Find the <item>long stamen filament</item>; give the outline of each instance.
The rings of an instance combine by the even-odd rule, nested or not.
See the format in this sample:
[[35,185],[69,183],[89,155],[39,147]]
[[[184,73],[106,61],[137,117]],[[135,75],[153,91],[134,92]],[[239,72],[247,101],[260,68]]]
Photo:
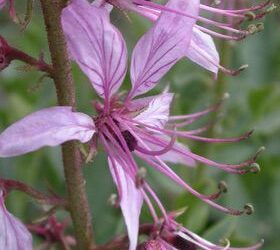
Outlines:
[[162,155],[166,153],[172,149],[174,144],[175,144],[176,140],[176,135],[173,135],[170,141],[163,149],[157,150],[148,150],[139,146],[138,144],[135,149],[140,152],[144,154],[151,155],[156,156],[154,155],[160,156],[158,155]]

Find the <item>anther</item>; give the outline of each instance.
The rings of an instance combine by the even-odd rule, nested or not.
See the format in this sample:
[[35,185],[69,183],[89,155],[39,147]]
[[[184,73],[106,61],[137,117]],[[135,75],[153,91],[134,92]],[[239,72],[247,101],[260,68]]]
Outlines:
[[222,99],[223,101],[229,99],[230,97],[230,95],[227,91],[225,94],[224,92]]
[[221,4],[221,0],[214,0],[214,4],[217,5]]
[[278,8],[275,4],[272,4],[271,6],[266,9],[266,12],[267,14],[273,11]]
[[223,239],[222,240],[221,238],[220,243],[225,246],[223,249],[228,249],[230,247],[230,243],[229,239],[225,238]]
[[144,183],[144,181],[147,175],[147,169],[143,167],[139,168],[139,169],[136,176],[136,184],[135,184],[137,188],[140,188]]
[[108,200],[108,204],[112,206],[117,207],[119,205],[118,196],[118,195],[114,193],[112,194],[111,194]]
[[264,30],[264,24],[262,23],[257,23],[256,26],[258,31],[256,32],[262,32],[260,31]]
[[184,207],[183,207],[175,211],[173,211],[170,213],[169,214],[170,216],[176,218],[182,215],[187,211],[188,207],[186,206]]
[[250,166],[250,172],[254,173],[258,173],[262,170],[261,169],[258,163],[252,163]]
[[266,149],[263,145],[262,147],[259,148],[256,153],[254,157],[253,158],[255,161],[261,153]]
[[254,132],[254,129],[250,130],[249,132],[245,133],[244,138],[245,139],[249,138]]
[[247,31],[250,32],[248,33],[252,35],[258,32],[257,26],[254,24],[250,24],[247,28]]
[[97,155],[96,142],[94,142],[90,145],[90,149],[86,157],[85,163],[88,164],[90,162],[92,162],[93,158]]
[[238,70],[239,72],[243,71],[249,67],[249,65],[247,64],[243,64],[245,65],[240,66]]
[[225,181],[220,181],[218,184],[218,188],[221,193],[225,193],[229,190],[228,189],[227,185]]
[[233,73],[230,73],[234,76],[236,76],[240,74],[240,72],[241,72],[248,68],[250,66],[247,64],[245,64],[241,66],[236,70],[231,72]]
[[248,215],[250,215],[254,213],[254,208],[252,204],[248,203],[244,205],[244,213]]
[[245,12],[245,16],[248,21],[251,21],[255,19],[256,18],[256,14],[250,11],[246,13]]

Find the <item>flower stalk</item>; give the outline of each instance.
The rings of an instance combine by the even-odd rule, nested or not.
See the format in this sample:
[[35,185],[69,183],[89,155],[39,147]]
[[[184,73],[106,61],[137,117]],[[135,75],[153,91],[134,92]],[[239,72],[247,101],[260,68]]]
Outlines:
[[9,45],[7,41],[0,35],[0,71],[4,69],[9,66],[10,63],[14,60],[18,60],[23,62],[41,71],[46,73],[51,76],[52,76],[52,66],[48,64],[44,61],[43,54],[40,55],[39,59],[37,59],[20,50]]
[[22,192],[28,195],[34,199],[38,202],[44,204],[59,206],[66,208],[67,208],[67,204],[66,203],[63,199],[56,195],[47,195],[22,182],[16,181],[17,180],[6,179],[0,178],[0,187],[4,189],[7,192],[14,190],[17,190]]
[[[66,1],[60,0],[41,0],[41,4],[46,28],[50,52],[53,65],[53,78],[55,83],[59,105],[64,106],[71,106],[75,111],[75,91],[71,69],[71,63],[68,55],[64,36],[61,25],[61,12]],[[68,142],[62,145],[62,150],[64,169],[65,178],[68,194],[68,200],[69,208],[73,222],[77,241],[78,249],[88,250],[93,243],[93,234],[91,222],[91,216],[87,197],[85,187],[85,182],[82,171],[82,162],[78,148],[75,142]]]

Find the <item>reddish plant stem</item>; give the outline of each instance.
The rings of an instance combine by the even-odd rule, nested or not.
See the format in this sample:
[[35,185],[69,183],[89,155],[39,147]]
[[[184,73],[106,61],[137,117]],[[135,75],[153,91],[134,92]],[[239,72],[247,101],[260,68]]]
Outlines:
[[13,180],[7,179],[2,179],[1,177],[0,182],[0,186],[4,187],[4,190],[8,192],[12,190],[17,190],[23,192],[28,195],[35,199],[38,202],[50,205],[60,206],[67,207],[67,205],[63,199],[55,195],[50,196],[38,191],[32,187],[21,182]]
[[[49,47],[53,65],[53,78],[55,83],[59,105],[72,106],[73,110],[75,110],[75,91],[71,69],[71,63],[67,51],[66,43],[61,24],[61,13],[65,4],[65,0],[41,0],[41,4],[48,38]],[[64,168],[64,172],[68,194],[68,200],[69,208],[74,226],[78,249],[83,250],[87,250],[91,248],[93,243],[93,235],[91,221],[91,216],[87,197],[85,187],[85,180],[82,171],[82,163],[79,150],[75,142],[67,142],[62,147],[62,151]]]
[[10,62],[14,60],[18,60],[30,65],[39,70],[48,73],[51,77],[52,73],[52,66],[46,63],[45,62],[42,55],[39,59],[35,58],[18,49],[11,47],[7,42],[1,35],[0,38],[0,70],[2,70],[7,67],[10,63]]
[[10,53],[9,51],[8,56],[12,62],[12,60],[18,60],[26,63],[32,66],[33,66],[39,70],[47,73],[50,75],[52,75],[52,68],[51,66],[44,62],[43,58],[41,58],[37,59],[27,54],[26,53],[15,48],[11,48]]

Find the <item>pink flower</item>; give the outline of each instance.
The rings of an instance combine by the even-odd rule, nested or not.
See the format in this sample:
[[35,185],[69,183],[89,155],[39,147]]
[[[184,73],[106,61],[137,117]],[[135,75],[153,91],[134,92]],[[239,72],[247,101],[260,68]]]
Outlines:
[[[176,142],[176,137],[184,138],[214,143],[239,141],[248,137],[248,133],[239,138],[217,139],[205,138],[197,135],[207,128],[185,131],[184,127],[206,114],[217,109],[217,105],[208,109],[194,114],[179,116],[169,116],[169,110],[173,95],[166,91],[161,94],[154,96],[134,98],[147,92],[156,86],[165,73],[182,57],[182,51],[186,50],[186,44],[192,39],[189,35],[196,20],[192,18],[163,11],[155,24],[138,42],[133,50],[130,68],[131,88],[127,95],[123,98],[117,93],[125,76],[127,67],[127,52],[126,45],[120,32],[110,23],[108,10],[102,8],[98,8],[83,0],[72,0],[71,4],[62,11],[62,23],[71,55],[91,81],[92,86],[104,102],[93,102],[98,115],[91,117],[82,113],[72,111],[70,107],[52,107],[31,114],[7,128],[0,136],[0,157],[7,157],[19,155],[33,151],[45,146],[55,146],[70,140],[78,140],[83,143],[89,142],[92,152],[95,148],[97,140],[101,143],[108,156],[109,167],[119,193],[118,202],[122,210],[126,224],[130,241],[130,250],[134,250],[137,245],[140,212],[144,201],[147,203],[155,222],[159,220],[151,199],[155,201],[164,217],[168,218],[166,211],[155,193],[145,179],[145,170],[137,166],[134,156],[138,157],[188,191],[208,204],[226,213],[239,215],[245,212],[221,206],[214,201],[221,193],[223,189],[212,195],[203,195],[198,192],[180,178],[165,162],[179,163],[194,167],[196,161],[201,162],[234,174],[243,174],[256,170],[255,162],[256,157],[239,164],[224,164],[215,162],[193,153],[184,145]],[[168,5],[175,10],[193,12],[197,7],[197,1],[171,0]]]
[[[182,50],[182,53],[191,60],[201,66],[217,75],[219,69],[228,74],[236,75],[245,68],[245,65],[236,70],[231,70],[224,67],[219,64],[219,56],[214,43],[212,37],[228,40],[240,40],[253,33],[260,31],[263,27],[263,25],[249,25],[247,30],[240,29],[239,26],[244,20],[251,19],[258,19],[264,16],[268,12],[264,9],[270,2],[270,0],[264,3],[250,8],[238,9],[220,9],[204,4],[200,4],[200,0],[192,0],[192,4],[196,7],[192,9],[185,11],[182,9],[174,9],[169,0],[164,6],[149,0],[96,0],[95,4],[99,6],[105,6],[112,5],[118,8],[135,12],[141,15],[151,21],[155,23],[162,11],[172,13],[175,15],[188,17],[200,22],[194,25],[191,32],[187,29],[181,31],[188,33],[188,37],[191,37],[190,42],[186,42],[186,46],[187,50]],[[209,16],[209,14],[215,14],[219,16],[219,21],[209,19],[203,16]],[[228,22],[221,21],[225,16]],[[229,2],[234,2],[234,0],[230,0]],[[185,19],[186,23],[189,19]],[[187,22],[185,27],[188,27]]]
[[7,210],[4,203],[4,192],[0,187],[0,222],[1,220],[0,227],[0,243],[1,249],[10,250],[29,250],[33,249],[32,246],[32,237],[30,233],[27,229],[22,223],[21,221],[20,221],[10,213]]

